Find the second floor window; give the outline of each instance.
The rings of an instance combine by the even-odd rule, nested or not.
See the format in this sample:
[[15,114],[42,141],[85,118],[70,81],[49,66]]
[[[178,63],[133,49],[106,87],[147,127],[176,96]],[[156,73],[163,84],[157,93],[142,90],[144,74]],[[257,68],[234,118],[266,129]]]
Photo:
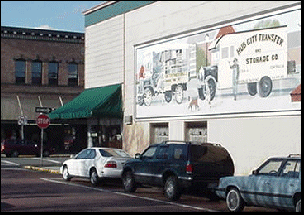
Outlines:
[[22,60],[16,60],[15,63],[15,69],[16,83],[19,84],[24,84],[25,82],[25,77],[26,65],[26,61]]
[[50,62],[49,65],[49,70],[48,74],[49,80],[49,85],[56,86],[58,86],[58,76],[59,64],[55,62]]
[[68,64],[68,86],[78,86],[78,65],[75,63],[72,63]]
[[35,85],[41,85],[42,83],[42,63],[38,61],[33,61],[32,64],[32,84]]

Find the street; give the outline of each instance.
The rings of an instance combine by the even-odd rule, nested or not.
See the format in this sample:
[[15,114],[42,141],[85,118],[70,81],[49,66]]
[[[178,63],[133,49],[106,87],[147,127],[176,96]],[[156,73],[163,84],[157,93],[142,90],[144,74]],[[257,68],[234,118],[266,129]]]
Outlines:
[[[66,212],[70,211],[75,212],[85,211],[120,212],[217,212],[224,212],[228,211],[224,201],[210,201],[205,197],[197,195],[186,194],[182,196],[180,200],[176,202],[170,202],[164,197],[161,188],[140,188],[134,193],[124,193],[120,180],[111,180],[94,187],[90,184],[89,180],[74,178],[69,182],[63,181],[60,174],[54,174],[30,170],[22,168],[25,165],[32,165],[33,162],[39,164],[39,159],[33,158],[5,158],[1,157],[1,212],[7,211],[14,212],[32,212],[51,211]],[[44,162],[46,166],[53,162],[53,165],[59,165],[65,158],[45,158]],[[257,212],[272,212],[277,210],[255,207],[247,207],[244,211]]]

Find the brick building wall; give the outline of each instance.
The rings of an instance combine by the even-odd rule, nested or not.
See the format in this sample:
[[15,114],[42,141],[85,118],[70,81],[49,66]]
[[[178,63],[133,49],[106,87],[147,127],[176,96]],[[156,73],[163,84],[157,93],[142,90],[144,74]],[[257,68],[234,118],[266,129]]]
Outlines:
[[[26,116],[28,123],[24,128],[24,138],[34,140],[40,137],[40,130],[37,126],[35,121],[39,113],[34,112],[36,107],[41,105],[45,107],[57,108],[78,96],[84,89],[84,34],[82,33],[37,29],[18,28],[1,26],[1,139],[17,139],[22,137],[20,126],[16,123],[21,115]],[[86,127],[85,121],[78,120],[73,122],[51,122],[51,125],[45,130],[47,138],[47,143],[51,144],[57,148],[62,149],[65,136],[71,130],[75,130],[76,141],[86,143],[85,131]],[[16,60],[21,60],[25,61],[25,79],[24,83],[16,83]],[[68,84],[68,68],[70,63],[77,64],[78,79],[75,87]],[[49,81],[49,63],[58,62],[58,85],[51,85]],[[35,61],[41,62],[41,84],[32,84],[32,66]]]

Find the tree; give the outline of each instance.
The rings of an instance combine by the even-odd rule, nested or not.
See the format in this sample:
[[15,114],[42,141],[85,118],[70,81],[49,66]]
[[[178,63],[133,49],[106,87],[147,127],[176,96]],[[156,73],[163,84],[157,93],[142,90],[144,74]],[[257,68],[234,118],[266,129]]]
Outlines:
[[280,24],[278,20],[276,19],[265,19],[267,20],[263,20],[259,21],[255,26],[254,24],[254,29],[262,29],[271,27],[275,27],[280,26]]

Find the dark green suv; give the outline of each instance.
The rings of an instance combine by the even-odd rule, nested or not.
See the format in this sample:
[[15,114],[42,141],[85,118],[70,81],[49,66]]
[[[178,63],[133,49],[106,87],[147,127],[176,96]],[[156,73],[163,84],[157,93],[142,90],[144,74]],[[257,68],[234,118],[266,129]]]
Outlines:
[[162,143],[150,145],[142,154],[136,154],[134,159],[129,160],[125,165],[123,169],[122,176],[123,185],[126,192],[135,192],[136,188],[142,185],[146,185],[163,187],[165,196],[173,201],[178,200],[185,189],[197,188],[209,190],[216,187],[221,177],[230,176],[234,175],[234,164],[227,150],[218,144],[178,141],[166,141]]

